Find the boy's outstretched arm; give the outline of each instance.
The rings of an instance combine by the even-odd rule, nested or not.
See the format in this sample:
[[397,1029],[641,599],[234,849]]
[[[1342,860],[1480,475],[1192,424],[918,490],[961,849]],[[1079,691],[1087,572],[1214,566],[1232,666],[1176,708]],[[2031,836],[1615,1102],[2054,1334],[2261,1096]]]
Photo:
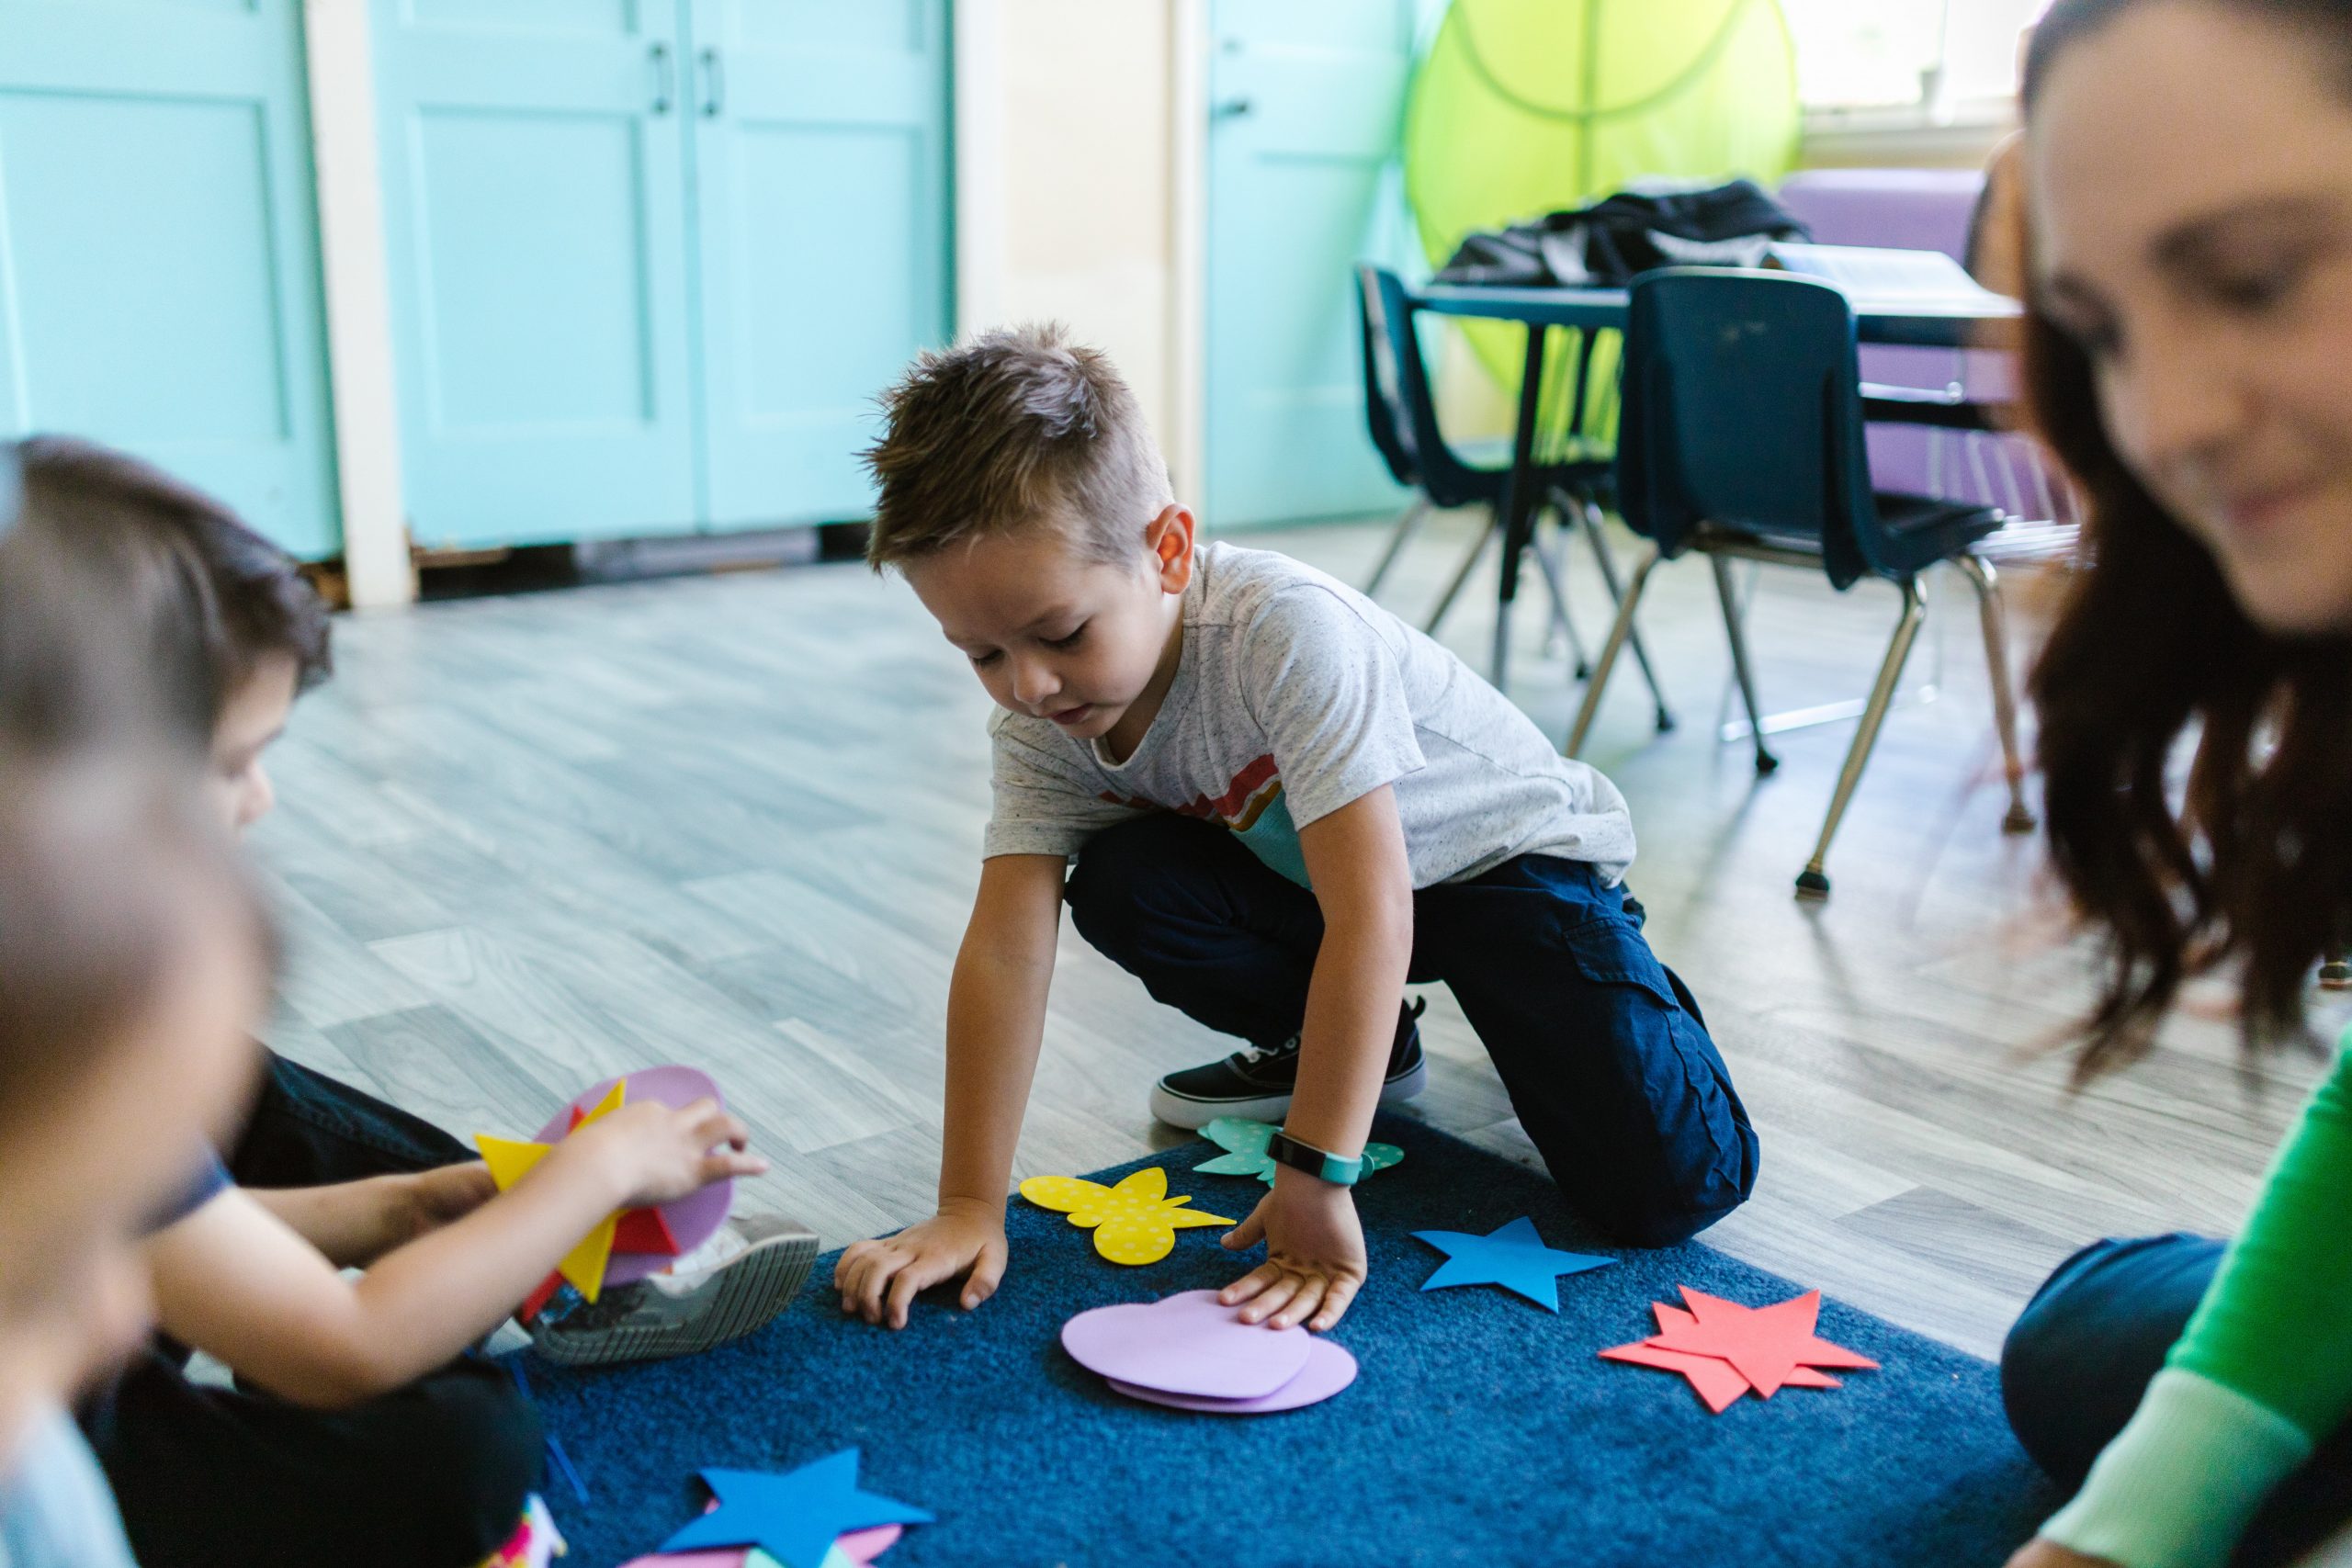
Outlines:
[[[1292,1136],[1326,1153],[1355,1157],[1364,1146],[1392,1047],[1413,943],[1413,886],[1393,788],[1385,785],[1299,829],[1300,847],[1326,925],[1310,984],[1295,1095],[1284,1126]],[[1351,1190],[1283,1165],[1268,1197],[1223,1242],[1236,1250],[1267,1241],[1268,1261],[1220,1292],[1227,1303],[1245,1303],[1243,1319],[1327,1330],[1338,1323],[1367,1275],[1366,1253]]]
[[1005,1268],[1004,1209],[1016,1147],[1042,1037],[1057,940],[1066,861],[1057,855],[1004,855],[985,860],[974,910],[954,968],[947,1011],[945,1096],[938,1214],[890,1237],[856,1243],[844,1252],[833,1277],[844,1308],[871,1323],[903,1328],[913,1295],[941,1281],[967,1275],[958,1303],[968,1311],[992,1295]]

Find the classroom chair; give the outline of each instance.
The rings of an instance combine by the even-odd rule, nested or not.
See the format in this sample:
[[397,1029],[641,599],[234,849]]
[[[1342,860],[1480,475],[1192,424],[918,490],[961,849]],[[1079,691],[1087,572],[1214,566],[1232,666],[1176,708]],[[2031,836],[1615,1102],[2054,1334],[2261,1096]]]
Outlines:
[[1642,275],[1632,286],[1617,463],[1619,511],[1653,548],[1636,568],[1567,739],[1567,754],[1579,754],[1650,575],[1660,562],[1694,550],[1710,558],[1760,774],[1773,770],[1729,566],[1734,558],[1824,572],[1840,592],[1868,576],[1895,584],[1903,608],[1851,742],[1813,856],[1795,884],[1799,897],[1826,898],[1828,850],[1869,758],[1926,612],[1918,576],[1939,562],[1954,564],[1975,588],[2010,795],[2007,829],[2030,830],[1997,573],[1978,547],[2004,525],[1998,509],[1872,489],[1863,439],[1863,404],[1852,309],[1837,287],[1791,274],[1679,267]]
[[[1374,444],[1396,480],[1419,492],[1395,526],[1363,592],[1374,594],[1430,511],[1475,505],[1486,508],[1487,524],[1450,580],[1424,629],[1434,634],[1499,530],[1508,467],[1484,467],[1467,462],[1442,434],[1409,295],[1396,273],[1365,265],[1358,268],[1360,321],[1367,424]],[[1589,542],[1613,604],[1623,599],[1623,581],[1600,525],[1600,491],[1611,479],[1610,459],[1588,456],[1547,466],[1538,473],[1540,491],[1566,536],[1574,523]],[[1572,649],[1572,674],[1587,680],[1591,670],[1568,613],[1561,564],[1539,538],[1531,546],[1551,601],[1554,627]],[[1655,727],[1663,733],[1674,724],[1637,629],[1628,634],[1655,702]],[[1577,406],[1580,407],[1593,342],[1588,333],[1579,346]]]

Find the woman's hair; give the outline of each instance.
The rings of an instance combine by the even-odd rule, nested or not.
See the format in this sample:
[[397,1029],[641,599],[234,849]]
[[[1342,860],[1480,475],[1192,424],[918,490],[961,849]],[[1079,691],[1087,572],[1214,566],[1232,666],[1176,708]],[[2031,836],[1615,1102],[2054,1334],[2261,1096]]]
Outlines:
[[[327,611],[293,560],[216,501],[138,458],[67,436],[37,436],[22,443],[23,513],[18,532],[29,536],[27,547],[51,557],[51,581],[72,612],[101,614],[121,631],[146,669],[164,719],[196,745],[205,746],[230,699],[265,658],[282,654],[296,665],[298,691],[322,681],[331,670]],[[66,649],[58,658],[83,658],[84,650]]]
[[[2055,869],[2083,914],[2109,938],[2111,964],[2076,1070],[2083,1078],[2134,1055],[2187,975],[2223,960],[2242,960],[2245,1033],[2250,1045],[2302,1038],[2303,991],[2312,961],[2352,936],[2352,638],[2273,637],[2240,608],[2212,556],[2134,477],[2106,433],[2094,373],[2083,350],[2030,303],[2023,336],[2024,395],[2030,420],[2083,492],[2087,569],[2079,573],[2030,681],[2039,715],[2046,817]],[[2055,61],[2135,7],[2178,0],[2057,0],[2035,31],[2023,76],[2028,121]],[[2352,0],[2198,0],[2314,35],[2352,93]],[[2167,772],[2178,740],[2197,734],[2185,789],[2176,797]]]

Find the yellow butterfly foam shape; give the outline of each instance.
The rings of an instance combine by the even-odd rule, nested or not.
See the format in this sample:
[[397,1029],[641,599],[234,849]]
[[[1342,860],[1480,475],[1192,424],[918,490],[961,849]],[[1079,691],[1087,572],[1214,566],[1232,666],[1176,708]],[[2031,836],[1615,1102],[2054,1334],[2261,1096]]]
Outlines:
[[1168,1198],[1165,1169],[1154,1167],[1134,1171],[1111,1189],[1087,1179],[1064,1177],[1033,1177],[1020,1183],[1020,1195],[1039,1206],[1067,1213],[1071,1224],[1093,1230],[1095,1249],[1107,1260],[1129,1266],[1156,1262],[1172,1251],[1176,1229],[1234,1224],[1234,1220],[1182,1207],[1191,1202],[1190,1195]]
[[[598,1300],[612,1250],[619,1215],[618,1212],[609,1214],[563,1258],[558,1271],[592,1303]],[[501,1193],[514,1186],[551,1151],[552,1145],[478,1135],[475,1141]],[[625,1100],[625,1082],[616,1081],[607,1094],[580,1118],[571,1131],[598,1120],[621,1108]]]

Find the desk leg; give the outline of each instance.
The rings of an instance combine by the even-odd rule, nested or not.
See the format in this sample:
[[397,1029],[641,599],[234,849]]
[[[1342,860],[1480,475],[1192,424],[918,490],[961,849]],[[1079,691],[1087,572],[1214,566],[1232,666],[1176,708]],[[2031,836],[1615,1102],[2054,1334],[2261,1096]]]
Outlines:
[[1501,499],[1503,537],[1493,650],[1492,679],[1498,689],[1507,689],[1511,614],[1523,556],[1531,541],[1539,492],[1535,471],[1535,450],[1547,329],[1532,322],[1529,327],[1512,465]]

